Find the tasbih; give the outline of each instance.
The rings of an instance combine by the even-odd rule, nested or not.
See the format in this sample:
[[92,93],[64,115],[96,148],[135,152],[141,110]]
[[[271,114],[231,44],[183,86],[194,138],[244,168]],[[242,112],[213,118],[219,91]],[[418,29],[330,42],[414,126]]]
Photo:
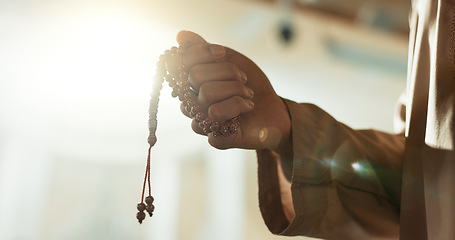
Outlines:
[[[184,42],[179,44],[178,48],[174,46],[170,50],[166,50],[159,58],[155,75],[153,79],[151,98],[149,108],[149,119],[148,124],[149,132],[148,141],[149,145],[145,175],[142,190],[141,200],[137,205],[137,211],[136,218],[140,224],[146,218],[145,210],[152,218],[155,207],[153,204],[154,199],[151,195],[151,183],[150,179],[151,159],[151,150],[157,141],[156,135],[158,106],[160,91],[162,87],[162,83],[166,80],[172,89],[172,97],[177,98],[182,102],[185,110],[192,119],[196,121],[206,134],[213,134],[214,137],[223,136],[228,136],[236,132],[239,126],[239,116],[233,118],[223,123],[220,123],[209,118],[207,114],[201,110],[198,100],[198,91],[192,87],[188,80],[189,74],[189,69],[183,63],[183,55],[186,49],[191,46],[191,42]],[[176,55],[180,56],[181,63],[178,69],[178,74],[173,74],[166,69],[166,62]],[[147,185],[149,195],[144,199],[146,188]]]

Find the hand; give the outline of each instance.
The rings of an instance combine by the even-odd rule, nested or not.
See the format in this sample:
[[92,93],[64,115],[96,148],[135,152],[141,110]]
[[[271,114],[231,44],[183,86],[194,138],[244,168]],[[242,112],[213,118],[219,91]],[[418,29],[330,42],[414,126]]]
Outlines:
[[[202,110],[208,113],[209,118],[219,122],[223,122],[240,115],[240,127],[236,132],[226,137],[222,136],[214,137],[212,133],[207,135],[209,143],[216,148],[222,149],[233,148],[256,149],[271,149],[279,152],[292,146],[290,118],[285,104],[275,92],[266,76],[255,63],[241,54],[231,49],[208,43],[200,36],[192,32],[182,31],[177,36],[177,42],[191,42],[191,46],[186,50],[181,59],[177,57],[170,61],[167,65],[169,71],[176,72],[181,62],[189,69],[189,82],[192,87],[199,91],[198,100]],[[191,126],[196,133],[205,134],[194,119]],[[186,110],[182,107],[182,112],[188,116]]]

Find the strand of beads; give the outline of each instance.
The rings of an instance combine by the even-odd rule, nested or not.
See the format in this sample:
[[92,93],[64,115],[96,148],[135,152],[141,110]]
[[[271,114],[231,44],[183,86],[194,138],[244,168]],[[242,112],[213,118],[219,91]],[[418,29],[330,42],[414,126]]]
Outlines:
[[[157,116],[160,91],[163,83],[165,79],[173,89],[172,94],[173,98],[178,97],[191,117],[196,121],[206,134],[212,133],[214,137],[223,136],[228,136],[236,132],[239,127],[239,116],[233,118],[223,123],[216,122],[210,119],[205,112],[202,111],[197,99],[198,93],[190,85],[188,79],[188,68],[183,64],[182,57],[185,51],[191,44],[188,42],[185,43],[180,43],[179,47],[173,47],[160,56],[157,66],[156,73],[153,82],[152,90],[149,108],[149,119],[148,124],[149,132],[148,141],[149,145],[145,175],[143,184],[141,200],[137,205],[138,213],[135,215],[139,223],[142,223],[146,215],[143,211],[147,211],[151,217],[155,208],[153,204],[154,199],[151,195],[151,183],[150,179],[151,159],[151,149],[157,141],[156,135],[157,123]],[[181,61],[178,76],[173,75],[167,71],[165,65],[167,60],[176,55],[181,55]],[[148,186],[149,195],[144,199],[146,186]]]
[[[149,114],[148,127],[149,131],[148,142],[149,145],[147,157],[147,161],[145,174],[142,191],[141,200],[137,205],[137,211],[136,218],[140,224],[145,219],[145,215],[144,210],[148,212],[151,217],[155,208],[153,204],[154,199],[151,195],[151,182],[150,178],[151,164],[151,148],[156,144],[157,140],[156,136],[157,122],[157,117],[158,107],[160,92],[164,78],[162,77],[166,74],[164,59],[161,58],[158,62],[155,76],[153,80],[152,90],[149,105]],[[144,200],[146,185],[148,186],[148,190],[149,194],[145,199],[146,204],[144,204]]]

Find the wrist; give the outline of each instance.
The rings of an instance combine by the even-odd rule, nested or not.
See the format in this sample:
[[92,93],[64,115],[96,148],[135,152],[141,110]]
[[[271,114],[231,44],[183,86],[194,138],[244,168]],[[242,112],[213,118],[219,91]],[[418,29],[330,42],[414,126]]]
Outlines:
[[284,100],[282,99],[281,98],[282,101],[285,114],[283,114],[281,137],[279,143],[273,151],[274,151],[281,156],[279,157],[283,160],[288,159],[292,162],[293,156],[293,151],[292,128],[291,120],[289,110]]
[[277,153],[283,161],[284,160],[288,160],[292,161],[293,157],[293,143],[291,131],[289,129],[289,131],[283,134],[280,142],[276,149],[273,149],[273,151]]

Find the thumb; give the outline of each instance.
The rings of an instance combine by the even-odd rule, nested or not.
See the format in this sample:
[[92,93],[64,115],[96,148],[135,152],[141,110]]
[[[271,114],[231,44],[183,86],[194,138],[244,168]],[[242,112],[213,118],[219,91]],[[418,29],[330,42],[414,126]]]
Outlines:
[[205,39],[203,38],[199,35],[193,32],[184,30],[182,31],[181,31],[177,34],[176,39],[178,43],[187,42],[191,42],[192,44],[199,43],[206,43]]

